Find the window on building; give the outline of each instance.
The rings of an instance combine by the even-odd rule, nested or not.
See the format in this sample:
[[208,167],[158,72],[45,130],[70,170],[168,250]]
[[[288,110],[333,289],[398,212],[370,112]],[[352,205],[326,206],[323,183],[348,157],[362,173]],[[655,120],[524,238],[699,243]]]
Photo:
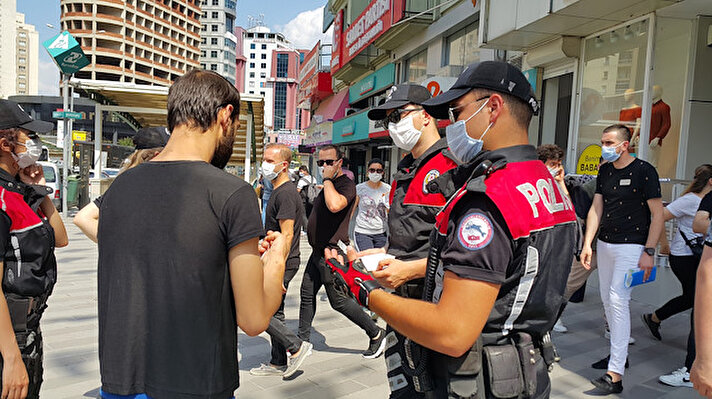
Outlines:
[[213,32],[217,32],[218,30],[218,26],[217,24],[213,24],[211,27],[211,31]]
[[255,68],[255,63],[253,62],[252,61],[249,65],[250,68]]
[[248,85],[248,86],[252,88],[255,87],[255,83],[254,81],[250,81]]
[[266,50],[267,49],[267,45],[266,44],[262,44],[261,47],[262,50]]
[[261,59],[266,60],[267,58],[267,54],[263,53],[261,55]]
[[217,45],[218,43],[218,38],[211,38],[211,45]]
[[205,70],[206,68],[206,64],[202,63],[199,65],[201,65],[201,69]]
[[215,19],[219,18],[219,13],[217,11],[213,11],[211,15],[213,19]]
[[211,64],[211,71],[217,71],[217,64]]
[[262,79],[266,78],[266,74],[265,72],[261,72],[260,75],[260,76]]
[[405,81],[413,83],[417,83],[421,82],[425,79],[426,75],[427,67],[427,49],[426,49],[406,60],[406,64],[405,71],[406,72]]
[[223,71],[225,72],[229,72],[230,70],[229,65],[225,64],[224,65]]
[[250,53],[249,58],[251,59],[255,59],[255,53]]
[[263,90],[262,92],[261,90],[260,95],[264,97],[265,96],[265,92]]
[[19,83],[18,86],[20,89],[24,89],[26,88],[26,84],[24,83]]
[[206,57],[206,52],[205,50],[201,50],[201,57]]
[[26,62],[26,58],[24,57],[20,57],[19,56],[18,61],[21,64],[25,64]]
[[260,88],[264,88],[264,82],[260,82]]
[[203,24],[201,26],[201,31],[206,31],[207,29],[207,25]]
[[[284,129],[286,125],[286,114],[287,92],[287,82],[278,82],[275,84],[274,101],[274,130]],[[279,58],[278,63],[279,65]]]
[[479,49],[477,43],[478,30],[474,24],[466,27],[458,31],[447,37],[445,41],[443,66],[448,66],[455,67],[450,76],[457,76],[462,70],[466,66],[479,60]]
[[212,0],[212,5],[214,6],[218,6],[219,4],[219,0]]
[[267,68],[267,64],[265,63],[261,63],[261,67],[262,69],[266,69]]
[[255,78],[255,72],[250,72],[249,75],[250,78]]
[[276,68],[277,77],[280,78],[286,78],[288,73],[289,56],[286,54],[281,53],[277,55],[277,64]]
[[231,32],[233,31],[234,21],[233,17],[227,16],[225,21],[226,25],[226,31]]
[[205,37],[201,38],[201,44],[207,44],[207,39],[208,38]]
[[249,93],[250,94],[254,94],[255,93],[254,90],[250,90]]
[[250,45],[250,49],[255,49],[256,47],[255,43],[251,43]]
[[19,40],[18,43],[21,46],[26,46],[27,44],[26,40]]
[[217,58],[218,56],[218,51],[214,50],[212,51],[211,52],[211,58]]

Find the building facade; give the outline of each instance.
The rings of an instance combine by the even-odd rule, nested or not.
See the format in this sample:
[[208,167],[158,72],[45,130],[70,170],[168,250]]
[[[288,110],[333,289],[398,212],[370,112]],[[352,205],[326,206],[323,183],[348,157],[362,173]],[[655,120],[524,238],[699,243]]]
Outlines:
[[237,39],[233,32],[235,28],[236,12],[236,2],[232,0],[202,0],[201,7],[202,13],[200,17],[201,26],[200,59],[201,68],[217,72],[234,84],[236,83],[236,67]]
[[18,95],[37,95],[39,86],[39,35],[32,24],[25,24],[25,16],[21,13],[16,13],[16,84],[15,93]]
[[[4,0],[0,2],[0,54],[12,55],[16,54],[16,0]],[[0,59],[0,98],[6,98],[11,95],[15,94],[16,86],[16,57],[12,56],[2,56]]]
[[79,79],[102,80],[152,85],[168,85],[189,70],[200,66],[200,0],[101,0],[97,1],[61,0],[61,30],[67,30],[77,39],[91,64],[75,74]]

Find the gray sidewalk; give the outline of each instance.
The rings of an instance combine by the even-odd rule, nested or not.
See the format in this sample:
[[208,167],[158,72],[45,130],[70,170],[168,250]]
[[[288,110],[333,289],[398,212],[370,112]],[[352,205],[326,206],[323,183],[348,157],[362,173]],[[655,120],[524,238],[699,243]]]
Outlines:
[[[240,333],[239,340],[241,387],[237,390],[238,398],[352,398],[372,399],[388,397],[384,358],[366,360],[360,354],[367,346],[366,334],[331,308],[328,302],[318,299],[313,336],[314,354],[307,358],[301,371],[289,382],[277,377],[256,377],[249,374],[249,369],[269,360],[269,337],[265,334],[252,338]],[[97,352],[97,340],[96,245],[84,236],[72,225],[68,225],[70,246],[57,250],[59,274],[58,281],[42,323],[45,345],[45,370],[42,397],[51,399],[97,397],[100,381]],[[640,314],[651,310],[678,293],[680,287],[670,269],[660,269],[657,282],[635,290],[631,308],[633,335],[638,341],[630,347],[630,367],[624,379],[624,393],[619,397],[648,399],[661,398],[699,398],[691,388],[671,388],[657,382],[658,376],[682,366],[689,323],[689,312],[674,316],[664,323],[661,332],[664,340],[660,343],[652,338],[640,321]],[[598,295],[595,272],[589,282],[585,300],[582,304],[571,304],[562,317],[570,332],[553,336],[563,360],[552,371],[552,398],[589,398],[592,388],[589,379],[598,377],[602,371],[590,369],[590,364],[607,355],[608,343],[603,337],[602,307]],[[285,313],[290,327],[296,331],[301,271],[290,285]],[[311,251],[303,238],[302,243],[302,267]]]

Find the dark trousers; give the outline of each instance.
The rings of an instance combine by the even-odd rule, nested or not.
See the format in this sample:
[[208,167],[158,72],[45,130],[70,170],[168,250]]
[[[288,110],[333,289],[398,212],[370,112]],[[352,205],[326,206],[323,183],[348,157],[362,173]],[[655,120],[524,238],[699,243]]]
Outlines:
[[348,296],[340,289],[335,286],[334,279],[331,271],[325,263],[323,249],[313,249],[305,270],[300,291],[301,299],[300,308],[298,337],[309,342],[312,322],[316,311],[316,304],[315,297],[322,285],[324,285],[331,307],[339,312],[365,331],[370,338],[376,337],[379,332],[379,328],[375,323],[362,309],[354,299]]
[[[271,357],[270,364],[277,366],[287,366],[287,351],[294,355],[299,349],[302,342],[286,325],[284,311],[286,294],[284,294],[280,306],[275,314],[270,320],[269,326],[266,331],[270,336],[271,342]],[[289,284],[298,271],[299,265],[299,258],[287,259],[283,282],[285,289],[288,289]]]
[[354,232],[355,240],[359,251],[363,251],[368,249],[377,248],[381,248],[385,247],[387,240],[386,233],[372,234],[363,234],[358,232]]
[[[36,329],[31,329],[21,332],[15,332],[15,336],[20,350],[21,356],[27,371],[29,379],[28,393],[26,399],[38,399],[43,378],[43,344],[42,335],[38,326]],[[0,388],[2,385],[2,372],[3,366],[2,359],[0,356]]]
[[694,311],[693,311],[690,318],[690,331],[688,337],[687,346],[687,350],[685,362],[685,367],[687,367],[688,372],[690,371],[696,356],[696,350],[694,328]]
[[699,257],[691,256],[680,256],[670,255],[669,260],[672,270],[675,275],[680,282],[682,287],[682,294],[670,300],[661,307],[654,312],[661,321],[681,312],[692,308],[694,304],[696,274],[700,259]]

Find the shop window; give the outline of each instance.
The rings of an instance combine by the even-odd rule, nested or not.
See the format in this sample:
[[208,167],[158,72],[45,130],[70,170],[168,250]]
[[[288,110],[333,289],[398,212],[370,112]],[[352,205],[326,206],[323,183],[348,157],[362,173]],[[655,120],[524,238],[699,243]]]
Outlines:
[[406,60],[405,74],[405,81],[413,83],[419,83],[423,81],[426,77],[427,65],[427,48],[419,53],[410,58]]
[[451,67],[451,71],[449,71],[449,76],[458,76],[464,67],[472,63],[479,61],[479,49],[477,45],[477,41],[478,31],[475,24],[471,24],[447,37],[445,40],[444,53],[442,65],[445,67]]

